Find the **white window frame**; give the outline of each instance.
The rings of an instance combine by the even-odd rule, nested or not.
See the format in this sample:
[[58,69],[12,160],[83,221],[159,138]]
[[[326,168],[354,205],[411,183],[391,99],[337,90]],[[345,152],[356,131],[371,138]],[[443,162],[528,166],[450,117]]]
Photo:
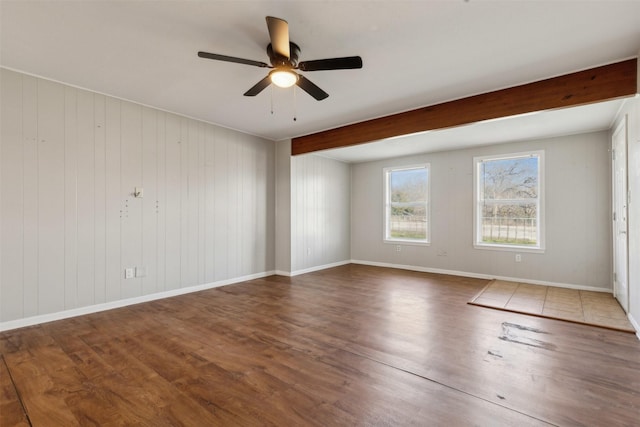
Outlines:
[[[430,163],[418,164],[393,167],[388,167],[383,169],[383,229],[383,243],[410,245],[430,246],[431,242],[431,172]],[[404,170],[410,170],[412,169],[426,169],[427,173],[427,186],[426,205],[425,209],[426,215],[426,240],[394,238],[389,236],[389,219],[391,208],[389,186],[389,177],[391,173]]]
[[[473,244],[475,249],[483,249],[505,251],[539,253],[544,253],[545,249],[545,213],[544,150],[531,150],[533,151],[473,157],[474,200],[473,207]],[[497,160],[515,159],[519,158],[534,157],[538,157],[538,186],[537,233],[537,246],[510,244],[487,243],[481,241],[482,220],[481,215],[482,211],[481,202],[482,204],[479,174],[480,174],[480,166],[483,162]]]

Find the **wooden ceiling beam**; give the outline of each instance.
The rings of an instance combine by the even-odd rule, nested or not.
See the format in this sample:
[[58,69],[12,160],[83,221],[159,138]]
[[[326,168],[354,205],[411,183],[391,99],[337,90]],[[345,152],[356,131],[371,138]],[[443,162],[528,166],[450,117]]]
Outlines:
[[296,155],[323,150],[350,146],[402,135],[457,126],[492,119],[539,111],[577,106],[624,97],[632,96],[638,92],[638,59],[630,59],[624,61],[509,88],[486,93],[349,125],[292,139],[292,155]]

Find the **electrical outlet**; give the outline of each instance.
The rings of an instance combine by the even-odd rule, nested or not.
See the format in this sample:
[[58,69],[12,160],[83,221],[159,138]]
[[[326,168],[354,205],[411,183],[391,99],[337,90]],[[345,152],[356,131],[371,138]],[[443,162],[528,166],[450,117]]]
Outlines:
[[396,252],[400,252],[401,250],[401,245],[396,245]]
[[126,268],[125,271],[125,279],[130,279],[134,277],[134,269],[132,268]]
[[516,254],[515,257],[515,262],[520,262],[522,261],[522,257],[521,254]]

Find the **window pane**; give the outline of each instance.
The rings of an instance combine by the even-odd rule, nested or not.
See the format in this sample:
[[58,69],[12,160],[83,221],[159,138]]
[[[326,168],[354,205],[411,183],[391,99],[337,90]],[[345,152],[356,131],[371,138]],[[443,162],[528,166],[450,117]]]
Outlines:
[[387,238],[394,239],[427,241],[427,229],[428,168],[422,168],[395,170],[388,172],[388,198],[389,208],[387,222]]
[[484,202],[482,206],[481,231],[481,242],[484,243],[526,245],[536,246],[538,242],[537,203],[516,204],[490,203]]
[[477,238],[478,243],[487,244],[527,246],[535,247],[539,246],[540,233],[539,226],[539,168],[540,156],[533,155],[496,159],[485,159],[479,162],[478,172],[479,186],[477,218],[479,228]]
[[390,171],[390,182],[391,202],[415,202],[419,201],[426,202],[427,180],[427,171],[424,167],[419,169],[411,169]]
[[392,213],[389,225],[389,237],[399,239],[407,239],[426,240],[427,236],[427,223],[426,214],[421,214],[418,212],[410,214],[403,213],[399,214]]
[[482,162],[480,171],[481,187],[483,191],[483,198],[495,200],[495,199],[510,200],[533,198],[537,198],[538,190],[538,156],[522,158],[492,160]]

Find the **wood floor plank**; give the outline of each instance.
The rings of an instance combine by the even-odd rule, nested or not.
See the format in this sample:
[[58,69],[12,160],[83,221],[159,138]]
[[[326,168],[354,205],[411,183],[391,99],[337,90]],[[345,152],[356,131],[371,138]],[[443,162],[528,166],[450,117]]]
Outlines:
[[14,385],[13,381],[7,367],[4,357],[0,357],[0,425],[5,426],[25,427],[30,425],[26,414]]
[[[80,424],[65,402],[66,391],[63,385],[56,384],[52,377],[56,371],[50,369],[44,362],[33,358],[13,357],[13,354],[6,354],[5,358],[17,389],[21,395],[25,411],[32,425],[51,426],[76,426]],[[0,425],[4,425],[5,420],[0,418]]]
[[[466,305],[488,282],[483,280],[355,265],[347,265],[291,278],[274,276],[181,296],[7,332],[0,334],[0,346],[8,371],[2,374],[1,426],[24,423],[16,406],[19,392],[33,426],[70,425],[240,425],[499,425],[635,425],[640,405],[640,342],[631,334]],[[15,381],[14,398],[6,379],[10,373]],[[524,287],[521,293],[523,298],[538,291]],[[585,296],[587,306],[597,296]]]

